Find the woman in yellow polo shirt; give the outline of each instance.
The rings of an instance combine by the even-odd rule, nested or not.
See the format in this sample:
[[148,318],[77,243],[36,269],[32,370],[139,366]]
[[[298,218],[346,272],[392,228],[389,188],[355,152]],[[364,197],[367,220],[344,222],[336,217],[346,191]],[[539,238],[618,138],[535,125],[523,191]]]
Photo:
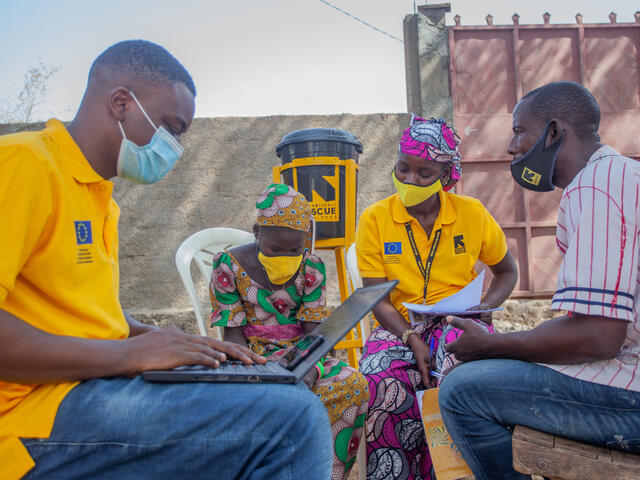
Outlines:
[[[440,373],[456,361],[443,347],[460,333],[444,322],[442,317],[430,317],[423,323],[412,328],[403,302],[432,304],[459,291],[477,276],[474,266],[478,260],[489,266],[494,276],[488,291],[476,309],[496,308],[509,296],[517,281],[517,268],[506,244],[505,235],[490,214],[478,200],[448,192],[461,176],[457,134],[441,119],[425,120],[414,116],[400,141],[398,156],[392,176],[397,193],[368,207],[359,219],[356,240],[359,271],[365,286],[395,279],[400,283],[373,311],[381,326],[372,333],[365,345],[360,367],[369,384],[370,398],[367,422],[367,479],[431,479],[431,462],[414,392],[437,385],[438,380],[431,372]],[[490,317],[478,321],[491,331]]]

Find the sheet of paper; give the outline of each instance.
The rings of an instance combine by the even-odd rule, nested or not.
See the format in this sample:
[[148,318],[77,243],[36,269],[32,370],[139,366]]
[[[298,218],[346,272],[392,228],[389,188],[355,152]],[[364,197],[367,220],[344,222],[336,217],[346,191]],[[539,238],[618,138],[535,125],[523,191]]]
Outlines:
[[423,406],[423,396],[425,391],[424,390],[420,390],[415,392],[416,394],[416,398],[420,412],[422,412]]
[[402,303],[409,310],[417,313],[435,315],[462,315],[477,314],[499,310],[502,308],[484,310],[477,310],[469,311],[468,309],[481,303],[482,289],[485,271],[482,271],[476,278],[465,287],[451,296],[447,297],[432,305],[427,305],[408,303]]

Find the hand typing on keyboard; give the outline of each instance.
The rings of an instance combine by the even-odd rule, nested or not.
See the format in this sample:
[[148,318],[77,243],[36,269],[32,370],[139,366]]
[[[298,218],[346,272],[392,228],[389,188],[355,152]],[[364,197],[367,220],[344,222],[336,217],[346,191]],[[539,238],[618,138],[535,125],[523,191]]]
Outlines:
[[223,362],[228,361],[238,364],[264,364],[267,360],[263,357],[251,351],[247,347],[230,342],[217,340],[206,336],[186,334],[175,327],[165,327],[156,329],[134,336],[116,344],[117,347],[123,349],[119,357],[127,360],[127,375],[134,376],[146,370],[164,370],[186,365],[200,365],[216,368]]

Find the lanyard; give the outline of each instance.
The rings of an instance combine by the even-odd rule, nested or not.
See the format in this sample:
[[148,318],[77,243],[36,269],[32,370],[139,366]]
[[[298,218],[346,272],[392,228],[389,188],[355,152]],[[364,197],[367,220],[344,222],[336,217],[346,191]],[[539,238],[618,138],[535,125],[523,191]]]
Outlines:
[[414,256],[419,269],[424,279],[423,294],[423,304],[426,304],[427,292],[427,287],[430,276],[430,271],[439,242],[441,234],[441,228],[435,231],[434,239],[428,256],[425,265],[423,266],[420,254],[416,244],[410,222],[406,222],[405,225]]

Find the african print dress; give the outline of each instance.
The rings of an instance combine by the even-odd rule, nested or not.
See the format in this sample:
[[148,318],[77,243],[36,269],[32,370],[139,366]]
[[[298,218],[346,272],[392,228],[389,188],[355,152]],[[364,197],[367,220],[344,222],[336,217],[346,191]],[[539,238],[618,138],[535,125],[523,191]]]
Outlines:
[[[232,327],[243,327],[243,333],[251,350],[275,361],[279,359],[287,348],[295,344],[304,334],[303,322],[320,322],[327,316],[325,266],[317,256],[306,252],[294,282],[291,286],[272,291],[253,281],[233,256],[227,252],[220,252],[213,257],[213,271],[210,286],[210,294],[213,307],[211,326]],[[332,480],[346,479],[355,459],[362,433],[368,406],[369,395],[367,382],[360,373],[343,362],[328,356],[323,359],[325,374],[315,382],[312,390],[323,402],[329,414],[334,444],[334,457],[332,471]]]
[[[367,422],[367,480],[435,480],[432,470],[432,464],[415,392],[429,388],[423,385],[412,349],[380,325],[372,332],[365,345],[360,362],[360,369],[367,379],[370,389],[370,401]],[[445,372],[459,362],[443,347],[459,337],[463,332],[446,323],[443,317],[437,317],[413,328],[429,348],[432,368],[438,373]],[[479,320],[473,319],[482,327],[493,333],[494,329]]]

